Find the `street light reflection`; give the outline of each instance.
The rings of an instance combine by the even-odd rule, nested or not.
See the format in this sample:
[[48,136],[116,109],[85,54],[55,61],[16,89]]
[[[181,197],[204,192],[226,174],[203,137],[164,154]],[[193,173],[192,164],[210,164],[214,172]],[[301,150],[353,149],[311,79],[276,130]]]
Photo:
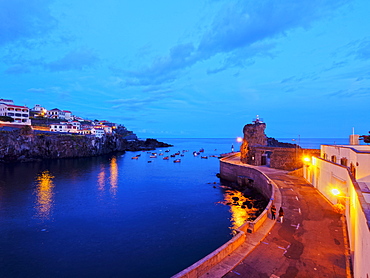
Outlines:
[[232,215],[231,220],[232,225],[231,229],[234,231],[245,223],[246,221],[256,219],[259,209],[253,207],[253,200],[250,199],[244,196],[242,192],[230,190],[226,190],[224,196],[225,200],[223,203],[230,206],[230,211]]
[[117,191],[118,187],[118,170],[117,159],[116,157],[112,157],[110,164],[110,186],[111,184],[110,191],[112,195],[112,196],[116,196]]
[[46,219],[50,219],[51,212],[53,205],[53,194],[54,196],[53,190],[54,186],[53,181],[54,176],[51,175],[49,171],[43,171],[36,179],[38,183],[37,182],[36,189],[36,194],[37,198],[36,202],[35,207],[37,211],[37,215],[35,215],[39,218]]

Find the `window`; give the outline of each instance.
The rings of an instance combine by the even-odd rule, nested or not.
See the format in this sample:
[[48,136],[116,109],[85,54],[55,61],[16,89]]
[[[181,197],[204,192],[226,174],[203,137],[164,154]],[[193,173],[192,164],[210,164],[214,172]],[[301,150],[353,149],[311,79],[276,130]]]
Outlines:
[[331,156],[331,161],[334,163],[336,163],[336,159],[337,160],[335,155]]
[[344,166],[347,166],[348,162],[347,158],[343,157],[344,158],[341,158],[340,164]]

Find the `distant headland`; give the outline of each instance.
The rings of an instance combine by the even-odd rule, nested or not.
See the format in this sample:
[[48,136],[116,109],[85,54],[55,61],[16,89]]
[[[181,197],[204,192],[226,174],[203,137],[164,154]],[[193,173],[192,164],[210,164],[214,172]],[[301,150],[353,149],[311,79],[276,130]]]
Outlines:
[[29,161],[45,159],[86,157],[107,154],[117,152],[151,150],[161,147],[168,147],[173,146],[156,140],[156,139],[139,140],[133,132],[128,130],[122,125],[102,120],[89,120],[74,116],[67,110],[61,110],[56,108],[48,110],[37,104],[32,110],[25,106],[14,105],[13,100],[0,99],[0,162]]

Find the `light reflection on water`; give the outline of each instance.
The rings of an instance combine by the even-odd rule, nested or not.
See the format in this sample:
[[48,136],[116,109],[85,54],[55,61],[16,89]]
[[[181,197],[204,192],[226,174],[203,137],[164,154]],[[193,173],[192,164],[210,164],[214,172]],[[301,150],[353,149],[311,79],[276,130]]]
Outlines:
[[257,214],[259,210],[253,206],[249,208],[248,205],[254,203],[252,199],[244,196],[242,192],[234,190],[226,190],[224,195],[225,199],[224,203],[230,206],[230,211],[232,216],[231,219],[231,224],[232,224],[231,228],[234,233],[236,229],[243,225],[245,221],[250,220],[256,218]]
[[39,175],[38,175],[36,179],[38,183],[37,183],[35,191],[36,199],[35,205],[36,213],[36,217],[42,219],[50,219],[52,210],[54,203],[53,197],[54,195],[53,190],[54,186],[53,182],[54,176],[48,171],[44,171]]
[[118,189],[118,170],[117,159],[115,156],[111,158],[110,165],[110,192],[113,198],[114,197],[115,197],[117,193]]

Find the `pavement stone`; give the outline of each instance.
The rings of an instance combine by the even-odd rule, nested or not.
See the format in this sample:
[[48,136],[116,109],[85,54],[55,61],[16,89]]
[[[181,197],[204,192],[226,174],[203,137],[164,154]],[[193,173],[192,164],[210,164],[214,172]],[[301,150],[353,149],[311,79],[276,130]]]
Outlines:
[[[256,168],[273,180],[278,188],[275,203],[277,210],[282,206],[285,212],[283,223],[269,219],[253,234],[247,234],[247,241],[226,259],[200,278],[217,277],[233,278],[237,277],[280,278],[328,277],[338,278],[351,277],[346,247],[346,233],[343,215],[335,212],[331,204],[311,185],[302,178],[290,175],[285,171],[262,166],[245,166]],[[240,165],[238,158],[232,158],[230,162]]]

